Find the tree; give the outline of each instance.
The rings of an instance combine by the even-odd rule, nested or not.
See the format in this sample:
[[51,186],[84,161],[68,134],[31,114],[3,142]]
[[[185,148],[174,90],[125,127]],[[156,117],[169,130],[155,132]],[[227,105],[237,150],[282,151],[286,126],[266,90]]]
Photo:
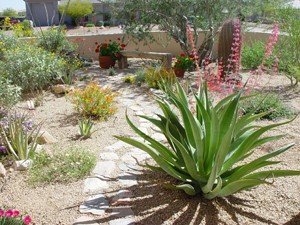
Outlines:
[[79,19],[92,13],[93,11],[93,7],[92,3],[88,0],[71,0],[59,6],[59,11],[61,14],[65,14],[69,16],[74,20],[77,25],[79,21]]
[[18,12],[12,8],[7,8],[3,10],[2,15],[2,16],[9,17],[16,17],[18,14]]
[[[144,39],[151,38],[151,31],[154,26],[158,26],[162,30],[167,32],[169,36],[179,43],[182,49],[186,53],[190,51],[190,47],[187,39],[186,30],[186,26],[187,22],[190,23],[194,31],[195,40],[197,40],[199,30],[205,30],[205,38],[199,49],[200,58],[203,58],[211,53],[211,52],[215,37],[218,32],[221,25],[226,19],[239,17],[243,18],[257,10],[264,1],[256,0],[170,0],[166,1],[152,0],[130,0],[124,1],[120,0],[116,9],[117,17],[125,23],[125,32],[130,35],[139,40]],[[283,1],[281,0],[273,0],[276,1]]]

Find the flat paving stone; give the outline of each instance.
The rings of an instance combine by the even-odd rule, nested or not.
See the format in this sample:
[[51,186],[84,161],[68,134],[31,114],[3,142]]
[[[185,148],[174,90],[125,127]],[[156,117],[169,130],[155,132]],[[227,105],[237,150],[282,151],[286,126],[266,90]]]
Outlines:
[[95,167],[92,172],[94,174],[106,177],[109,177],[113,175],[116,170],[116,162],[112,161],[100,161],[99,163],[98,161]]
[[84,191],[85,193],[92,192],[97,192],[107,190],[109,187],[109,185],[107,181],[101,180],[101,178],[93,177],[89,178],[87,178],[84,183]]
[[119,158],[119,157],[116,153],[112,152],[100,152],[100,158],[103,160],[118,160]]
[[137,185],[138,185],[137,179],[136,175],[128,173],[125,173],[121,174],[118,178],[119,182],[120,182],[122,187],[131,187]]
[[121,141],[119,141],[117,142],[112,145],[108,146],[103,149],[111,151],[122,149],[121,148],[129,146],[129,145]]
[[113,208],[112,212],[112,216],[122,218],[130,216],[133,216],[134,214],[134,213],[130,207],[116,207],[118,208]]
[[113,220],[109,222],[109,225],[134,225],[135,223],[134,219],[132,218],[123,218],[119,219]]
[[110,208],[109,207],[109,204],[107,200],[103,194],[97,194],[99,195],[90,196],[79,208],[80,213],[90,213],[96,215],[101,215],[105,214],[106,209]]
[[73,224],[74,225],[99,225],[99,223],[95,223],[95,218],[94,218],[91,216],[82,216],[78,218],[78,220],[77,218]]

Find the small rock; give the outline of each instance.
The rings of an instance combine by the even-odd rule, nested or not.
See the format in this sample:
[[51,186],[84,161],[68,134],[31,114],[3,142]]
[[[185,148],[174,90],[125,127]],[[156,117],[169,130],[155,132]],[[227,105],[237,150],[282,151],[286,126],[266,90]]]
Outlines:
[[67,90],[68,90],[67,86],[63,84],[57,84],[59,85],[52,86],[52,90],[54,94],[64,94],[68,92]]
[[102,176],[109,177],[113,175],[113,174],[116,170],[116,163],[113,161],[100,161],[99,163],[98,161],[92,173],[98,175],[98,176]]
[[15,161],[13,166],[14,168],[14,170],[18,171],[22,171],[27,170],[32,166],[33,162],[31,159],[26,159],[28,160],[21,160]]
[[100,178],[94,177],[90,177],[92,178],[87,178],[84,183],[84,192],[86,193],[93,192],[97,192],[106,190],[110,187],[109,186],[108,182],[103,180]]
[[80,213],[90,213],[96,215],[102,215],[106,212],[104,211],[109,208],[109,204],[104,195],[102,194],[97,194],[99,195],[95,195],[88,198],[89,199],[82,204],[84,205],[80,205],[79,209]]
[[30,101],[27,101],[27,106],[29,110],[34,110],[35,108],[34,103],[31,99]]
[[0,163],[0,177],[5,177],[7,173],[6,169],[5,168],[1,162]]
[[45,131],[41,131],[41,133],[40,135],[37,139],[37,143],[43,145],[43,144],[47,144],[56,143],[57,142],[56,138],[53,137],[49,132]]
[[103,160],[118,160],[119,158],[119,157],[116,153],[110,152],[101,152],[100,154],[100,158]]

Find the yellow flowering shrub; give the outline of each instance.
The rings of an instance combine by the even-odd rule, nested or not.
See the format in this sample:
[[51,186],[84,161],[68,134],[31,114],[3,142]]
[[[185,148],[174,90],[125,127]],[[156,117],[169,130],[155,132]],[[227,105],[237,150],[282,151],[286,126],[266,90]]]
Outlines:
[[116,94],[112,92],[109,88],[102,88],[95,83],[91,83],[83,89],[76,89],[70,93],[70,97],[71,101],[74,105],[75,110],[83,116],[87,118],[100,119],[100,120],[104,119],[104,120],[116,112],[115,101]]
[[159,84],[162,80],[163,81],[170,83],[174,83],[176,79],[176,76],[173,70],[168,70],[164,68],[160,67],[155,67],[157,68],[152,67],[145,69],[145,80],[149,87],[158,89],[159,88]]

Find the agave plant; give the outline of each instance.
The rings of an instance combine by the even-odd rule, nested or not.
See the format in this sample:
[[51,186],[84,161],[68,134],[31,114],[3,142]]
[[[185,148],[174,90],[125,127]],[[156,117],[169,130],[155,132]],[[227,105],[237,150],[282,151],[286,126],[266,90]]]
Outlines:
[[95,131],[92,132],[93,125],[94,125],[90,118],[89,119],[85,119],[85,118],[83,119],[78,121],[79,127],[80,136],[85,139],[90,138],[91,136]]
[[26,160],[36,151],[37,147],[37,139],[39,135],[41,127],[41,124],[36,126],[32,126],[30,121],[26,121],[25,115],[15,115],[13,116],[9,115],[5,123],[0,123],[0,135],[4,141],[4,142],[8,147],[9,153],[17,160]]
[[[190,105],[186,94],[180,84],[176,83],[175,87],[175,91],[167,87],[164,88],[167,98],[161,97],[157,97],[157,101],[164,115],[157,115],[158,119],[145,116],[140,116],[155,125],[166,138],[168,144],[162,144],[144,133],[135,126],[126,115],[127,122],[135,132],[145,140],[145,142],[141,142],[128,137],[116,136],[119,139],[148,153],[158,165],[158,167],[151,166],[152,169],[160,169],[182,182],[172,186],[184,191],[191,196],[201,192],[207,199],[212,199],[216,197],[224,197],[245,189],[248,189],[261,184],[267,183],[266,179],[276,177],[300,175],[300,171],[284,170],[260,170],[261,168],[279,163],[278,161],[270,161],[271,158],[280,154],[291,148],[293,144],[288,145],[256,159],[252,161],[246,160],[255,150],[258,147],[270,141],[278,140],[283,135],[262,137],[262,135],[273,128],[286,124],[290,121],[265,126],[252,125],[252,122],[266,114],[268,112],[255,115],[251,113],[239,116],[239,103],[243,91],[229,95],[214,105],[209,99],[206,84],[201,88],[198,93],[193,95],[195,102],[195,113],[190,109]],[[172,107],[175,107],[179,113],[177,115]]]

